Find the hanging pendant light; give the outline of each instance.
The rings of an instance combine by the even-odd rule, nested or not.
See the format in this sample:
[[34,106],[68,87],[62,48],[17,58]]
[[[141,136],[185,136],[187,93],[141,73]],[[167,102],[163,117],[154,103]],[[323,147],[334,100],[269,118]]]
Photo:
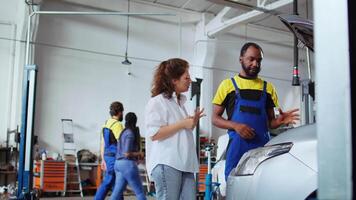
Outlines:
[[121,64],[127,65],[131,65],[132,63],[128,60],[127,55],[127,53],[125,53],[125,60],[121,62],[123,63]]
[[128,55],[127,57],[128,52],[128,48],[129,34],[129,20],[130,4],[130,0],[128,0],[128,4],[127,11],[128,15],[127,16],[127,24],[126,39],[126,44],[125,59],[126,60],[122,61],[122,64],[126,65],[130,65],[132,64],[128,59]]

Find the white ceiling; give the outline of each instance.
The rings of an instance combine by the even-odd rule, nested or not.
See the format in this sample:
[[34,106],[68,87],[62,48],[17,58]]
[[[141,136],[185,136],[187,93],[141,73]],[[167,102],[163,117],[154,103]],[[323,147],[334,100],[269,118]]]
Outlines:
[[[233,6],[231,10],[223,17],[227,19],[231,18],[236,17],[247,12],[254,10],[253,7],[257,7],[257,0],[231,0],[227,3],[224,3],[225,0],[132,0],[138,2],[148,2],[153,5],[162,6],[166,6],[171,7],[177,9],[181,9],[194,12],[201,13],[208,13],[216,15],[226,6]],[[266,13],[250,19],[243,23],[247,23],[257,25],[288,31],[286,27],[280,22],[278,18],[271,14]],[[312,0],[298,0],[298,12],[300,16],[311,19],[312,17]],[[293,2],[287,5],[274,10],[278,13],[289,14],[293,14]],[[279,0],[265,0],[265,5],[278,1]],[[250,8],[242,5],[244,4],[250,5]]]
[[[141,1],[145,1],[153,3],[159,5],[161,5],[173,7],[175,8],[188,10],[196,12],[207,12],[216,13],[224,7],[224,6],[221,5],[217,6],[213,3],[205,0],[143,0]],[[217,7],[218,8],[213,8],[216,7]]]
[[[239,25],[256,25],[283,31],[289,33],[289,31],[276,16],[276,14],[266,13],[268,12],[256,15],[248,15],[262,6],[257,4],[259,3],[267,6],[277,2],[288,2],[287,5],[279,7],[271,11],[279,13],[288,14],[293,14],[293,0],[130,0],[137,5],[141,5],[141,8],[146,7],[146,12],[156,12],[154,8],[170,8],[178,11],[192,14],[182,19],[182,23],[197,23],[201,18],[201,14],[206,13],[213,19],[215,15],[215,23],[210,23],[206,30],[207,32],[218,29],[224,29],[224,25],[228,23],[226,30],[228,31],[232,30]],[[60,0],[63,2],[84,6],[88,8],[97,8],[103,10],[111,11],[116,10],[112,8],[126,7],[129,0],[110,0],[105,1],[91,0]],[[298,12],[300,16],[310,19],[314,18],[312,13],[313,7],[312,8],[313,0],[298,0]],[[242,21],[238,18],[244,14],[249,17],[241,17]],[[222,13],[224,13],[221,18],[217,17]],[[231,10],[226,8],[231,7]],[[168,19],[160,19],[163,20],[170,20]],[[102,3],[107,2],[106,5]],[[209,23],[209,20],[205,22]]]

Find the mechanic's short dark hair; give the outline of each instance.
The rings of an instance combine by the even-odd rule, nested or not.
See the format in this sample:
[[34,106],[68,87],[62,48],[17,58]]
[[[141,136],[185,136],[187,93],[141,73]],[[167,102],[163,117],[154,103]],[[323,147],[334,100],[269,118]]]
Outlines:
[[240,52],[240,56],[242,56],[246,53],[247,49],[251,46],[255,47],[257,50],[258,48],[263,55],[263,51],[262,48],[257,44],[252,42],[249,42],[245,43],[242,47]]
[[110,106],[110,114],[111,116],[115,116],[117,115],[124,110],[123,105],[121,102],[115,101],[116,102],[112,102]]

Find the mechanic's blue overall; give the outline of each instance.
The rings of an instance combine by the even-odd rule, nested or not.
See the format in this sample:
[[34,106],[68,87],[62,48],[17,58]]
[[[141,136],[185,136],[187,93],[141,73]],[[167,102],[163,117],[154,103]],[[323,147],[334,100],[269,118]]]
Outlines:
[[103,180],[95,195],[95,200],[104,200],[110,188],[114,189],[113,188],[115,183],[116,176],[115,178],[115,173],[114,166],[116,158],[115,159],[117,148],[117,142],[111,129],[112,126],[118,122],[114,122],[110,127],[110,128],[105,127],[104,129],[103,127],[104,150],[104,158],[106,165],[106,172]]
[[252,100],[243,99],[240,94],[240,91],[234,79],[232,77],[231,79],[235,88],[236,96],[235,101],[234,108],[231,120],[235,122],[246,124],[255,130],[255,137],[252,139],[244,139],[237,133],[233,130],[228,130],[229,138],[229,143],[227,149],[226,155],[225,176],[226,181],[232,169],[236,167],[243,154],[249,150],[265,145],[269,140],[270,138],[268,130],[268,121],[266,107],[266,102],[267,96],[266,87],[267,83],[264,80],[263,90],[260,99],[256,101]]

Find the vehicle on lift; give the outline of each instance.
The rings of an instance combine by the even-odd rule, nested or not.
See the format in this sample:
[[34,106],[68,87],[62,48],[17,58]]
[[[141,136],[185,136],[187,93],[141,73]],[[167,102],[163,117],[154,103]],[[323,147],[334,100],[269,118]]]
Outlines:
[[[275,137],[262,147],[251,150],[245,153],[238,163],[237,167],[233,169],[228,178],[226,195],[227,199],[252,200],[257,200],[261,199],[266,200],[277,200],[281,199],[296,200],[316,198],[318,172],[317,163],[317,147],[316,124],[310,124],[301,127],[290,129]],[[297,38],[313,51],[313,24],[312,22],[293,15],[280,15],[280,19],[294,34]]]

